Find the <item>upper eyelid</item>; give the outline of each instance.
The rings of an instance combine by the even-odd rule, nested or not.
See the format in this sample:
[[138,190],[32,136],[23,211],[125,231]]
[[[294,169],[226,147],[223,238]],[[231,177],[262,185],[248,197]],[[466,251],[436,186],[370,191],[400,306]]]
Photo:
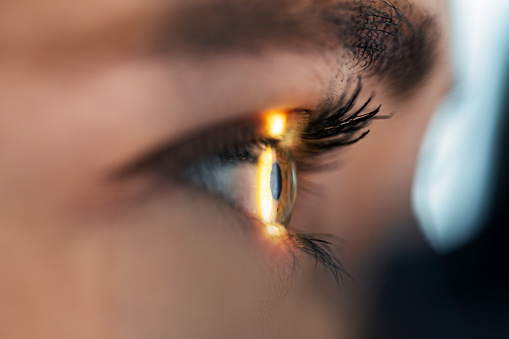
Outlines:
[[[256,114],[251,117],[213,126],[201,131],[191,134],[182,140],[158,147],[114,173],[114,178],[119,179],[151,173],[162,179],[177,179],[182,170],[199,160],[240,144],[256,143],[263,140],[270,141],[261,131],[263,120],[260,114]],[[348,86],[336,102],[327,102],[317,111],[302,109],[289,110],[287,114],[299,114],[311,117],[305,124],[301,136],[306,142],[304,147],[298,151],[302,160],[299,168],[303,170],[316,168],[309,161],[305,161],[307,156],[325,153],[336,148],[352,144],[366,136],[367,132],[357,134],[380,112],[380,106],[369,112],[361,114],[371,101],[372,97],[359,109],[354,108],[362,88],[362,81],[358,77],[357,84],[351,94]],[[328,124],[336,130],[325,138],[319,129],[325,129]]]
[[181,170],[202,158],[206,157],[241,143],[245,144],[250,142],[254,142],[260,139],[259,131],[263,120],[256,116],[248,118],[213,126],[201,131],[193,133],[179,141],[157,147],[153,151],[141,156],[136,161],[123,167],[113,175],[116,178],[124,178],[134,176],[148,172],[163,171],[158,174],[164,177],[177,176]]

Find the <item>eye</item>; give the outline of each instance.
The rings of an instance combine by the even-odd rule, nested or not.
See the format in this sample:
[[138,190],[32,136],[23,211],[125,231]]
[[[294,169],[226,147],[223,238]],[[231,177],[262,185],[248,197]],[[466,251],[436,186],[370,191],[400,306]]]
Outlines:
[[208,157],[189,167],[184,171],[183,175],[186,180],[200,187],[225,199],[232,205],[257,218],[270,227],[268,229],[275,233],[288,226],[294,208],[297,191],[297,175],[296,164],[290,148],[292,131],[288,128],[286,113],[278,112],[269,112],[264,115],[263,139],[247,145],[237,145],[214,155]]
[[[360,78],[352,92],[348,86],[338,100],[328,102],[316,110],[295,109],[291,111],[268,111],[254,117],[213,127],[191,135],[176,143],[165,144],[142,156],[137,160],[121,167],[113,176],[117,180],[126,180],[136,177],[144,177],[148,183],[146,192],[166,192],[169,184],[193,185],[220,197],[245,214],[259,219],[265,225],[263,232],[271,239],[285,239],[295,248],[312,256],[332,273],[336,281],[340,283],[344,271],[332,248],[331,236],[287,230],[295,204],[297,193],[297,177],[330,168],[334,161],[333,151],[357,142],[369,133],[363,129],[374,119],[388,118],[390,116],[378,116],[381,106],[368,111],[372,97],[357,109],[356,103],[362,88]],[[304,195],[298,200],[306,200]]]

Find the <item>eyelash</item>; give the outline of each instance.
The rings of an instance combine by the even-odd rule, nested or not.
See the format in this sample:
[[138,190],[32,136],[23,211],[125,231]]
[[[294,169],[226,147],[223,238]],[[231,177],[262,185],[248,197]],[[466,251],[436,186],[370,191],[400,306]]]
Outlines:
[[[305,172],[310,173],[330,168],[334,164],[334,160],[328,160],[324,157],[334,150],[354,144],[367,136],[370,131],[363,131],[372,120],[388,118],[390,116],[379,116],[381,105],[372,110],[367,110],[373,99],[372,95],[360,108],[355,109],[360,94],[362,90],[362,81],[358,77],[356,85],[351,94],[349,90],[351,82],[347,83],[346,89],[333,106],[324,109],[320,112],[314,112],[315,119],[307,123],[301,134],[302,141],[298,149],[294,151],[298,172]],[[291,233],[290,237],[301,251],[310,255],[333,275],[338,287],[342,285],[344,276],[350,277],[337,257],[334,249],[337,242],[342,243],[341,239],[333,235],[327,234],[311,234]]]
[[372,95],[360,108],[353,111],[356,106],[362,87],[361,79],[359,77],[355,89],[348,97],[350,82],[348,83],[345,90],[332,108],[326,109],[316,113],[317,117],[315,120],[309,122],[301,133],[303,143],[298,152],[298,156],[300,160],[298,163],[298,169],[302,171],[315,171],[323,168],[328,169],[332,164],[323,161],[323,156],[339,148],[351,145],[361,140],[369,134],[369,130],[361,132],[373,119],[382,119],[387,117],[378,115],[381,109],[381,105],[373,110],[366,112],[373,99]]

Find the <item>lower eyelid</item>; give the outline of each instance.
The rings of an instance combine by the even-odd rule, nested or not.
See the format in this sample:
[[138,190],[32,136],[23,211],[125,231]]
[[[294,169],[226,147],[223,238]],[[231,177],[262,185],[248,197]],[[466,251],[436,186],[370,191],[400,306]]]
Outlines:
[[201,203],[212,204],[216,207],[224,221],[223,225],[228,224],[229,231],[233,230],[238,236],[243,238],[247,236],[259,254],[263,257],[265,262],[270,262],[270,266],[277,270],[279,277],[281,272],[290,272],[289,276],[285,277],[286,285],[290,282],[297,268],[302,254],[306,254],[322,265],[333,277],[338,287],[342,284],[344,276],[350,277],[343,267],[336,255],[336,251],[335,247],[343,242],[341,239],[332,235],[322,234],[300,234],[289,231],[283,235],[275,237],[267,233],[266,229],[269,225],[264,223],[255,217],[247,215],[240,209],[234,207],[223,199],[211,194],[202,195],[204,193],[192,188],[193,192],[201,197],[197,200],[193,199],[193,204]]
[[[208,193],[191,186],[181,188],[181,192],[185,195],[189,205],[187,213],[198,212],[206,217],[209,222],[201,225],[197,225],[198,229],[208,228],[206,233],[215,232],[220,233],[225,232],[229,235],[233,233],[235,237],[239,241],[251,244],[251,248],[268,266],[273,268],[278,277],[282,277],[280,272],[293,272],[301,254],[294,240],[288,237],[274,238],[266,235],[266,225],[257,218],[248,215],[240,209],[236,208],[226,201],[212,193]],[[227,246],[228,244],[222,244],[218,243],[218,246]],[[201,236],[200,233],[196,236]]]
[[[123,213],[128,221],[127,224],[133,225],[141,237],[140,241],[156,242],[158,246],[162,246],[176,244],[173,249],[169,249],[168,253],[180,254],[180,260],[187,265],[186,256],[191,256],[196,263],[210,266],[204,270],[210,272],[216,272],[215,265],[229,268],[236,274],[235,270],[241,271],[246,267],[256,267],[268,286],[279,291],[286,291],[290,288],[295,271],[296,261],[295,248],[282,246],[268,241],[263,236],[262,230],[263,224],[256,220],[247,216],[220,198],[189,185],[175,185],[172,192],[163,193],[159,190],[157,195],[152,195],[151,200],[146,202],[135,209],[130,207]],[[197,266],[192,268],[199,271],[202,266]],[[243,266],[238,269],[237,265]]]
[[[215,234],[213,238],[222,238],[221,234],[228,234],[229,241],[246,241],[273,273],[280,280],[279,284],[285,289],[289,288],[302,254],[307,253],[332,273],[339,286],[341,275],[344,271],[334,255],[334,251],[327,248],[320,247],[322,239],[331,237],[320,235],[308,236],[291,233],[292,225],[286,237],[273,237],[267,236],[266,225],[255,217],[247,215],[242,209],[234,207],[231,203],[213,193],[207,192],[190,184],[179,182],[171,184],[165,182],[166,188],[162,191],[159,187],[153,191],[147,191],[142,195],[137,195],[137,200],[132,200],[126,208],[128,211],[143,209],[143,206],[157,204],[156,213],[150,215],[150,218],[157,216],[164,218],[164,215],[179,216],[179,220],[191,216],[200,216],[193,224],[192,233],[194,237],[207,237],[211,234]],[[170,227],[180,228],[180,224],[174,224],[174,219],[158,220]],[[219,242],[217,246],[228,246],[228,243]],[[185,207],[175,209],[174,203]],[[286,272],[283,276],[280,272]]]

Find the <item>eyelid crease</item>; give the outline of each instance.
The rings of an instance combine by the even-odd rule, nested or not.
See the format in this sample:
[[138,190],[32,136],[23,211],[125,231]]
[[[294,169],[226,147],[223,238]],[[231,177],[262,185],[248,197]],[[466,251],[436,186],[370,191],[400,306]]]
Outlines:
[[233,122],[222,126],[216,126],[199,132],[193,133],[182,140],[169,144],[164,144],[156,148],[152,151],[130,164],[122,168],[117,172],[112,177],[121,179],[151,173],[166,179],[178,176],[179,171],[201,159],[238,145],[245,145],[254,143],[260,139],[258,132],[260,124],[260,120],[252,118]]
[[[179,141],[160,146],[129,164],[113,174],[113,178],[121,179],[144,174],[152,173],[165,179],[176,179],[180,171],[201,159],[234,149],[262,143],[275,144],[284,141],[278,136],[272,135],[267,130],[265,113],[271,111],[265,111],[246,119],[236,120],[222,124],[217,124],[204,130],[193,133]],[[301,109],[285,110],[287,128],[284,139],[292,140],[300,136],[302,121],[298,116],[303,116],[305,111]],[[287,132],[291,134],[287,139]]]

